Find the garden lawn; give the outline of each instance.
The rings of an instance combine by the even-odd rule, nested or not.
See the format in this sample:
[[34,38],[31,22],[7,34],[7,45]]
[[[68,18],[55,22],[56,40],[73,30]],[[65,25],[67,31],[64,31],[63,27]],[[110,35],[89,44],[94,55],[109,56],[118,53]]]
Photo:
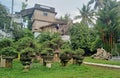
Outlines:
[[97,59],[93,59],[90,57],[85,57],[84,62],[86,62],[96,63],[105,64],[116,65],[120,66],[120,61],[107,60]]
[[10,69],[6,68],[0,68],[0,78],[120,78],[120,73],[119,75],[120,70],[110,69],[106,68],[96,67],[84,65],[79,66],[75,65],[69,65],[66,67],[61,67],[59,63],[54,63],[51,69],[45,67],[38,63],[34,63],[32,66],[31,70],[28,72],[23,72],[22,69],[22,64],[21,66],[20,62],[15,62],[13,63],[13,67],[12,69],[8,68]]

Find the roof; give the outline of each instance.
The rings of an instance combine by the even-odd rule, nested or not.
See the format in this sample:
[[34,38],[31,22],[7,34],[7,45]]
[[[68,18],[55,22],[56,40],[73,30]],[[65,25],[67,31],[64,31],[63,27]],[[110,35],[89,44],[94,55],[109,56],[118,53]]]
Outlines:
[[41,28],[43,28],[53,26],[58,25],[56,24],[62,25],[66,25],[66,23],[62,21],[56,21],[51,24],[40,27]]
[[58,14],[55,12],[55,8],[43,5],[38,4],[34,4],[36,5],[32,8],[24,9],[26,10],[21,10],[21,12],[20,12],[23,17],[29,15],[33,14],[34,10],[39,10],[48,12]]
[[55,9],[55,8],[43,5],[37,4],[35,4],[34,9],[36,9],[49,12],[54,13],[56,14]]

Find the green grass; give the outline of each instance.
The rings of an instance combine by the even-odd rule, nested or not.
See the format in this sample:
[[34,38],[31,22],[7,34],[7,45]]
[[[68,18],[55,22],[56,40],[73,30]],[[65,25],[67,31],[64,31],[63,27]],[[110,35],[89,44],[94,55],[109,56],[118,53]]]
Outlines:
[[93,59],[90,57],[85,57],[84,62],[90,62],[95,63],[108,64],[115,65],[119,65],[120,67],[120,62],[118,61],[106,60],[97,59]]
[[15,62],[13,63],[13,67],[12,69],[8,68],[10,69],[6,68],[0,68],[0,78],[120,78],[120,73],[119,75],[120,70],[110,69],[106,68],[96,67],[84,65],[79,66],[75,65],[69,65],[66,67],[61,67],[59,63],[54,63],[51,69],[45,67],[38,63],[34,63],[30,71],[25,73],[25,72],[22,71],[22,66],[19,62]]

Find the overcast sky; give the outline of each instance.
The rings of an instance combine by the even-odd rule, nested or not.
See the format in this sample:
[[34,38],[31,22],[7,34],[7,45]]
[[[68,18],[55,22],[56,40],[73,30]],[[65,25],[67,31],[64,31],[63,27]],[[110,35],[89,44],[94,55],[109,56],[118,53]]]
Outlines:
[[[28,2],[28,7],[27,8],[33,7],[34,5],[34,4],[38,3],[36,4],[40,4],[48,6],[54,7],[56,11],[58,14],[57,15],[58,17],[61,16],[65,15],[66,13],[70,14],[72,18],[80,13],[79,12],[77,9],[78,8],[82,8],[83,3],[84,4],[88,4],[86,3],[90,0],[28,0],[27,4]],[[21,3],[26,0],[14,0],[14,11],[16,12],[21,10]],[[12,0],[0,0],[1,3],[5,5],[10,9],[11,8],[11,4]]]

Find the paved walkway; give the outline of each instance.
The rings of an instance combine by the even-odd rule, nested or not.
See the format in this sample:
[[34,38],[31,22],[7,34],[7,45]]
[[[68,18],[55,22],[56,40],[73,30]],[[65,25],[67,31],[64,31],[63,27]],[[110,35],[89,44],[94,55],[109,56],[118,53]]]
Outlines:
[[116,65],[103,64],[95,63],[87,62],[83,62],[83,64],[95,66],[105,67],[110,68],[120,69],[120,66]]

